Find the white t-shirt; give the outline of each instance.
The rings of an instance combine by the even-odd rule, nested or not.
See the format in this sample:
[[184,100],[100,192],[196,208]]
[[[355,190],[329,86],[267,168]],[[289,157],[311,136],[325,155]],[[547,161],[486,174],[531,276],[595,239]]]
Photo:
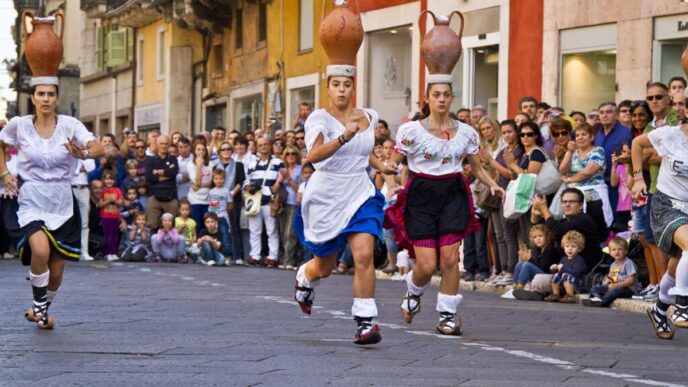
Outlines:
[[398,148],[407,156],[409,169],[415,173],[420,173],[437,176],[463,172],[462,162],[466,155],[473,155],[478,153],[479,147],[479,138],[477,132],[470,126],[455,120],[456,133],[452,139],[441,139],[428,132],[425,127],[426,120],[404,123],[398,130],[396,140]]
[[54,134],[49,138],[41,138],[34,128],[32,115],[19,117],[15,117],[0,131],[0,138],[6,145],[13,145],[18,148],[17,159],[17,173],[25,181],[20,190],[18,200],[19,208],[18,212],[19,226],[23,227],[33,221],[42,221],[49,230],[55,230],[73,216],[73,196],[70,182],[79,161],[69,153],[65,145],[70,139],[75,141],[79,146],[84,147],[95,138],[80,121],[70,116],[58,115]]
[[657,181],[657,189],[670,197],[683,201],[688,201],[688,134],[682,131],[680,126],[666,126],[654,130],[647,135],[649,139],[659,156],[663,158],[661,164]]
[[[191,205],[192,204],[209,205],[209,197],[210,187],[202,187],[195,190],[191,187],[187,194],[187,199]],[[206,185],[212,181],[212,167],[209,165],[205,165],[201,167],[201,184]],[[192,185],[196,178],[196,166],[194,161],[190,161],[187,166],[187,169]]]

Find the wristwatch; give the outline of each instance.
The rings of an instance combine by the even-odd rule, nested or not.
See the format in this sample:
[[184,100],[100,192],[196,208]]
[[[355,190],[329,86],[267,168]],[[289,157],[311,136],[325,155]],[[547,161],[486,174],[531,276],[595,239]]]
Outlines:
[[89,150],[87,149],[83,149],[81,152],[82,159],[85,159],[90,158],[91,155]]

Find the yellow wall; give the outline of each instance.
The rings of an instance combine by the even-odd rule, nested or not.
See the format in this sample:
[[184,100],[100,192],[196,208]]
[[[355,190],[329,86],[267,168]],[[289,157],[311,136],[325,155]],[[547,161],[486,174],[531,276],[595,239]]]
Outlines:
[[[140,106],[150,104],[157,102],[162,102],[164,90],[164,79],[157,80],[157,55],[158,49],[157,44],[159,27],[164,25],[162,21],[158,21],[149,25],[137,29],[136,36],[136,42],[143,36],[143,82],[139,84],[136,90],[136,104]],[[168,24],[165,34],[166,46],[169,47],[169,43],[171,39],[170,29]],[[142,54],[137,52],[137,56]]]

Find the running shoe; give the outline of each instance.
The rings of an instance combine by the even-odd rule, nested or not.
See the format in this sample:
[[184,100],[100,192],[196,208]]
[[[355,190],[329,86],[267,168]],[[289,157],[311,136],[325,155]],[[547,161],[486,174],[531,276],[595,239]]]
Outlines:
[[508,273],[504,275],[497,281],[496,280],[496,285],[504,285],[504,286],[513,284],[513,278],[512,274]]
[[585,306],[590,307],[598,307],[602,306],[602,300],[598,297],[589,297],[591,298],[583,299],[581,303]]

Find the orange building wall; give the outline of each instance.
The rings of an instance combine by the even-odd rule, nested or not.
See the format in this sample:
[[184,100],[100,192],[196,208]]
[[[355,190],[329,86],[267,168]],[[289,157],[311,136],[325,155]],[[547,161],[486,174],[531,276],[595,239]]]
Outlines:
[[541,99],[542,77],[543,27],[544,0],[510,0],[509,45],[508,116],[513,117],[518,111],[518,101],[524,96],[532,96],[539,100]]
[[357,10],[357,1],[360,5],[362,12],[365,12],[385,8],[404,4],[409,3],[416,2],[417,0],[349,0],[349,7],[353,10]]

